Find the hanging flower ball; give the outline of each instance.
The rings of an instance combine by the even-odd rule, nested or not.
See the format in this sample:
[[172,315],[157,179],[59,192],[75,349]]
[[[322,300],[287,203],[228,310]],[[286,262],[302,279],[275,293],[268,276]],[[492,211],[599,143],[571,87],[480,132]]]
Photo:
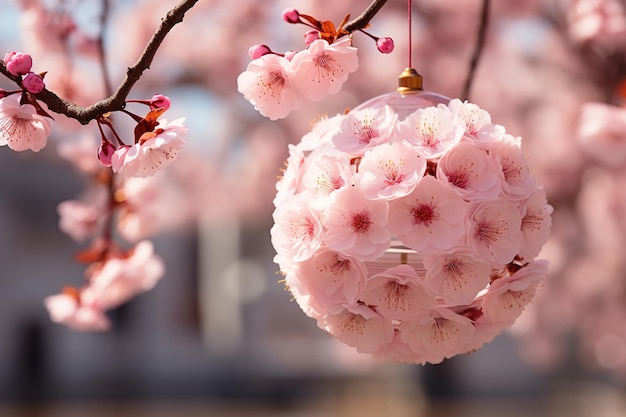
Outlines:
[[278,182],[271,236],[285,284],[304,313],[316,320],[319,327],[343,342],[377,359],[411,363],[440,363],[443,359],[478,349],[515,321],[530,301],[547,271],[547,261],[536,259],[550,232],[552,207],[547,203],[545,192],[530,173],[520,147],[521,138],[507,134],[504,127],[493,123],[488,112],[473,104],[427,92],[405,94],[398,92],[379,96],[344,114],[321,120],[295,145],[291,145],[284,175]]

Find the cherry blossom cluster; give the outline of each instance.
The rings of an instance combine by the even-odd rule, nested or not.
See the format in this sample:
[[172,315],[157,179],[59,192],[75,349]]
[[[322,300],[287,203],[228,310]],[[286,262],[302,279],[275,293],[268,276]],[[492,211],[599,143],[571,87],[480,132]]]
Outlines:
[[[123,250],[111,238],[114,212],[119,209],[134,214],[135,221],[120,229],[129,231],[123,235],[131,240],[139,236],[139,208],[129,209],[131,200],[139,193],[128,192],[128,199],[123,192],[131,188],[136,180],[150,176],[173,161],[182,146],[187,131],[182,118],[169,123],[160,117],[170,106],[170,99],[162,95],[156,95],[149,100],[130,100],[150,106],[145,118],[125,110],[121,110],[136,121],[132,144],[127,144],[115,129],[110,115],[102,115],[96,120],[101,136],[101,143],[96,153],[96,146],[87,150],[88,156],[72,144],[65,148],[68,158],[82,167],[82,171],[91,175],[99,186],[86,202],[68,201],[59,205],[60,227],[76,240],[94,239],[90,247],[79,255],[78,259],[90,265],[85,272],[86,282],[81,288],[68,287],[60,294],[46,298],[45,303],[53,321],[64,324],[76,330],[106,331],[111,325],[104,311],[118,306],[133,297],[154,287],[164,272],[163,262],[153,251],[152,243],[146,240],[139,242],[129,250]],[[43,77],[32,72],[32,59],[28,54],[12,52],[6,54],[3,61],[6,70],[12,75],[22,77],[19,83],[22,89],[14,91],[2,91],[0,97],[0,145],[7,145],[14,151],[31,150],[37,152],[44,148],[51,131],[50,117],[34,97],[44,89]],[[111,131],[115,144],[105,135],[104,126]]]
[[119,306],[137,295],[153,288],[164,273],[164,265],[160,257],[154,253],[152,243],[146,240],[138,243],[129,251],[122,251],[111,245],[104,246],[101,251],[94,248],[83,255],[89,257],[94,257],[90,266],[85,272],[86,284],[79,289],[74,287],[68,286],[59,294],[47,297],[43,302],[50,313],[51,319],[55,322],[64,324],[73,329],[85,331],[99,331],[108,330],[111,326],[110,321],[106,315],[105,311]]
[[23,88],[26,91],[33,94],[38,94],[45,88],[45,84],[43,78],[45,74],[37,74],[31,71],[33,62],[31,56],[27,54],[19,52],[9,52],[5,54],[3,61],[8,72],[13,75],[22,77],[21,82]]
[[[89,187],[79,199],[62,202],[58,207],[60,228],[76,241],[90,240],[90,245],[76,256],[78,261],[87,264],[84,284],[79,287],[67,287],[59,294],[46,298],[45,305],[54,321],[78,330],[105,330],[112,326],[105,312],[116,307],[137,295],[154,287],[164,272],[163,261],[154,252],[152,243],[145,239],[163,223],[156,220],[157,203],[166,195],[150,178],[174,161],[183,145],[187,131],[183,118],[169,122],[161,117],[171,104],[168,97],[158,94],[147,100],[127,100],[130,90],[151,63],[162,39],[196,2],[183,0],[166,15],[138,61],[127,70],[126,77],[117,89],[112,86],[106,62],[102,26],[95,39],[80,31],[68,8],[62,5],[50,11],[43,3],[35,1],[23,4],[23,32],[30,35],[26,43],[34,56],[53,57],[47,64],[55,69],[44,81],[45,73],[34,73],[32,55],[20,52],[8,52],[0,62],[0,72],[19,87],[11,92],[0,89],[0,143],[16,151],[30,150],[37,152],[46,146],[51,131],[50,112],[74,119],[84,125],[93,122],[99,133],[99,144],[87,133],[79,140],[64,140],[59,146],[59,152],[90,180]],[[93,71],[76,70],[74,59],[97,59],[100,68],[101,82],[93,82]],[[119,133],[115,117],[123,113],[134,120],[130,132]],[[149,106],[147,113],[137,114],[130,111],[128,103],[138,103]],[[108,8],[103,4],[100,20],[103,27],[108,17]],[[85,78],[89,79],[89,88],[83,88]],[[85,102],[94,102],[89,106],[80,106]],[[107,94],[107,99],[95,99]],[[60,128],[66,127],[61,120]]]
[[[293,110],[299,109],[305,100],[316,102],[338,92],[350,74],[358,68],[357,49],[352,46],[352,36],[343,29],[348,17],[337,27],[330,21],[322,22],[310,16],[300,13],[294,9],[285,9],[282,15],[285,22],[292,24],[303,24],[311,28],[304,36],[307,48],[300,51],[290,51],[280,54],[273,51],[266,45],[259,44],[250,48],[249,54],[252,59],[247,68],[237,79],[238,89],[254,106],[262,115],[274,120],[284,118]],[[392,52],[394,47],[393,40],[388,37],[378,38],[364,32],[376,41],[378,50],[386,54]]]
[[33,62],[30,55],[19,52],[10,52],[5,54],[2,62],[7,71],[12,75],[18,78],[21,89],[12,91],[0,90],[0,146],[6,145],[11,149],[19,152],[27,150],[38,152],[46,146],[51,130],[50,116],[35,99],[34,94],[40,93],[45,87],[42,75],[37,74],[31,71]]
[[492,124],[490,114],[473,103],[444,99],[406,112],[398,102],[390,106],[383,95],[345,114],[321,120],[295,145],[290,146],[286,170],[278,183],[271,239],[277,253],[275,260],[285,276],[285,284],[303,311],[317,321],[318,326],[358,351],[380,359],[412,363],[439,363],[444,359],[479,348],[517,320],[547,272],[547,261],[536,259],[550,232],[552,207],[546,202],[546,194],[530,173],[520,148],[521,138],[507,134],[503,126]]
[[[89,192],[82,199],[64,201],[58,207],[60,229],[77,241],[93,240],[89,248],[78,255],[78,260],[89,264],[85,273],[86,283],[80,288],[68,287],[60,294],[48,297],[45,304],[53,321],[64,324],[76,330],[100,331],[109,329],[111,325],[105,312],[154,287],[165,271],[160,256],[153,253],[152,242],[142,239],[148,234],[154,220],[155,203],[160,193],[148,179],[173,161],[182,145],[187,131],[182,118],[170,123],[158,117],[170,107],[169,97],[156,95],[149,100],[126,100],[147,105],[150,109],[145,117],[138,116],[126,109],[122,111],[137,121],[134,131],[133,145],[126,144],[114,128],[110,117],[101,117],[97,120],[101,135],[101,140],[96,159],[93,153],[94,144],[86,142],[87,146],[78,146],[74,143],[69,143],[59,149],[62,156],[76,164],[83,173],[90,175],[94,183]],[[137,243],[129,250],[123,250],[112,240],[113,228],[124,239]],[[110,128],[116,144],[112,143],[104,133],[104,127]]]
[[[187,130],[184,124],[184,118],[180,118],[168,123],[167,119],[159,119],[160,115],[170,107],[170,101],[168,97],[158,94],[147,100],[134,100],[150,107],[149,113],[143,118],[124,110],[128,114],[136,120],[137,124],[134,131],[134,142],[131,146],[123,142],[113,129],[117,143],[117,147],[102,134],[102,142],[99,149],[98,157],[103,165],[112,167],[113,172],[118,173],[126,177],[148,177],[154,175],[158,170],[171,164],[178,154],[183,145]],[[112,128],[109,118],[104,117],[99,120],[99,125],[105,125]]]

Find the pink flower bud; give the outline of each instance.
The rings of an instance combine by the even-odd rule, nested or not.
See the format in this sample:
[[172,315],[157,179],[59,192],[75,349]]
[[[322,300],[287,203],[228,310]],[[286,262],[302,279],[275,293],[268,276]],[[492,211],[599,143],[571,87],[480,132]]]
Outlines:
[[45,84],[41,76],[32,72],[28,72],[24,77],[22,81],[22,86],[29,92],[33,94],[39,93],[45,88]]
[[382,53],[386,54],[391,53],[394,49],[394,42],[392,38],[388,37],[383,37],[378,39],[376,43],[377,45],[378,50]]
[[282,15],[283,20],[288,23],[295,24],[300,22],[299,12],[295,9],[291,8],[286,8],[288,9],[283,10]]
[[257,59],[264,55],[268,54],[272,52],[270,48],[267,46],[262,44],[258,44],[253,46],[249,49],[249,56],[253,59]]
[[319,31],[313,29],[308,31],[304,34],[305,42],[307,46],[311,44],[314,41],[320,38],[319,35]]
[[98,150],[98,158],[101,164],[106,167],[112,167],[112,157],[115,151],[116,151],[116,147],[112,143],[107,140],[103,140]]
[[169,97],[160,94],[156,94],[150,99],[149,103],[151,110],[160,109],[164,109],[166,110],[170,108],[171,102],[169,98]]
[[27,74],[31,70],[32,64],[32,59],[30,55],[19,52],[10,52],[5,55],[4,60],[7,71],[13,75],[19,76]]

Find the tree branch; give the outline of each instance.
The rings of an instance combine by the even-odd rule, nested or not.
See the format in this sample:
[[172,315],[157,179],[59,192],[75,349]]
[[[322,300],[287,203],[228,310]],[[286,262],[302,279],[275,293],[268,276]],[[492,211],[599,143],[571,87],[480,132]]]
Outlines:
[[362,14],[353,20],[347,23],[344,28],[346,31],[351,32],[361,29],[365,28],[369,23],[372,18],[376,15],[385,4],[388,0],[373,0],[372,2]]
[[489,21],[489,6],[490,0],[483,0],[479,26],[475,48],[470,61],[470,66],[461,97],[462,100],[468,100],[477,67],[485,42],[487,29]]
[[[34,95],[38,100],[45,103],[51,111],[79,121],[83,126],[103,114],[124,108],[126,99],[135,84],[141,77],[144,71],[149,68],[158,49],[169,32],[174,26],[182,21],[186,12],[196,4],[198,0],[182,0],[179,4],[169,11],[162,20],[160,25],[147,44],[139,60],[132,66],[127,69],[126,77],[114,93],[110,96],[87,107],[83,107],[59,97],[51,91],[44,89],[41,93]],[[21,86],[21,79],[7,72],[4,62],[0,61],[0,72]]]

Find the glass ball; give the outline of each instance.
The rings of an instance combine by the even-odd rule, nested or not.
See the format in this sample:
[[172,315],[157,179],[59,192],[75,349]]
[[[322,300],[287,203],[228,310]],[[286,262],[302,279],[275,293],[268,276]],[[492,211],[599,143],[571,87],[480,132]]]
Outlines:
[[476,350],[512,324],[532,298],[538,284],[547,272],[547,262],[534,260],[550,232],[552,207],[547,204],[545,193],[529,173],[519,139],[507,134],[503,126],[492,123],[489,113],[470,103],[426,91],[395,92],[369,99],[345,114],[322,120],[295,145],[291,146],[287,169],[277,185],[272,242],[277,251],[276,260],[285,276],[285,284],[304,313],[317,320],[318,326],[359,351],[379,359],[417,363],[437,363],[452,356]]

